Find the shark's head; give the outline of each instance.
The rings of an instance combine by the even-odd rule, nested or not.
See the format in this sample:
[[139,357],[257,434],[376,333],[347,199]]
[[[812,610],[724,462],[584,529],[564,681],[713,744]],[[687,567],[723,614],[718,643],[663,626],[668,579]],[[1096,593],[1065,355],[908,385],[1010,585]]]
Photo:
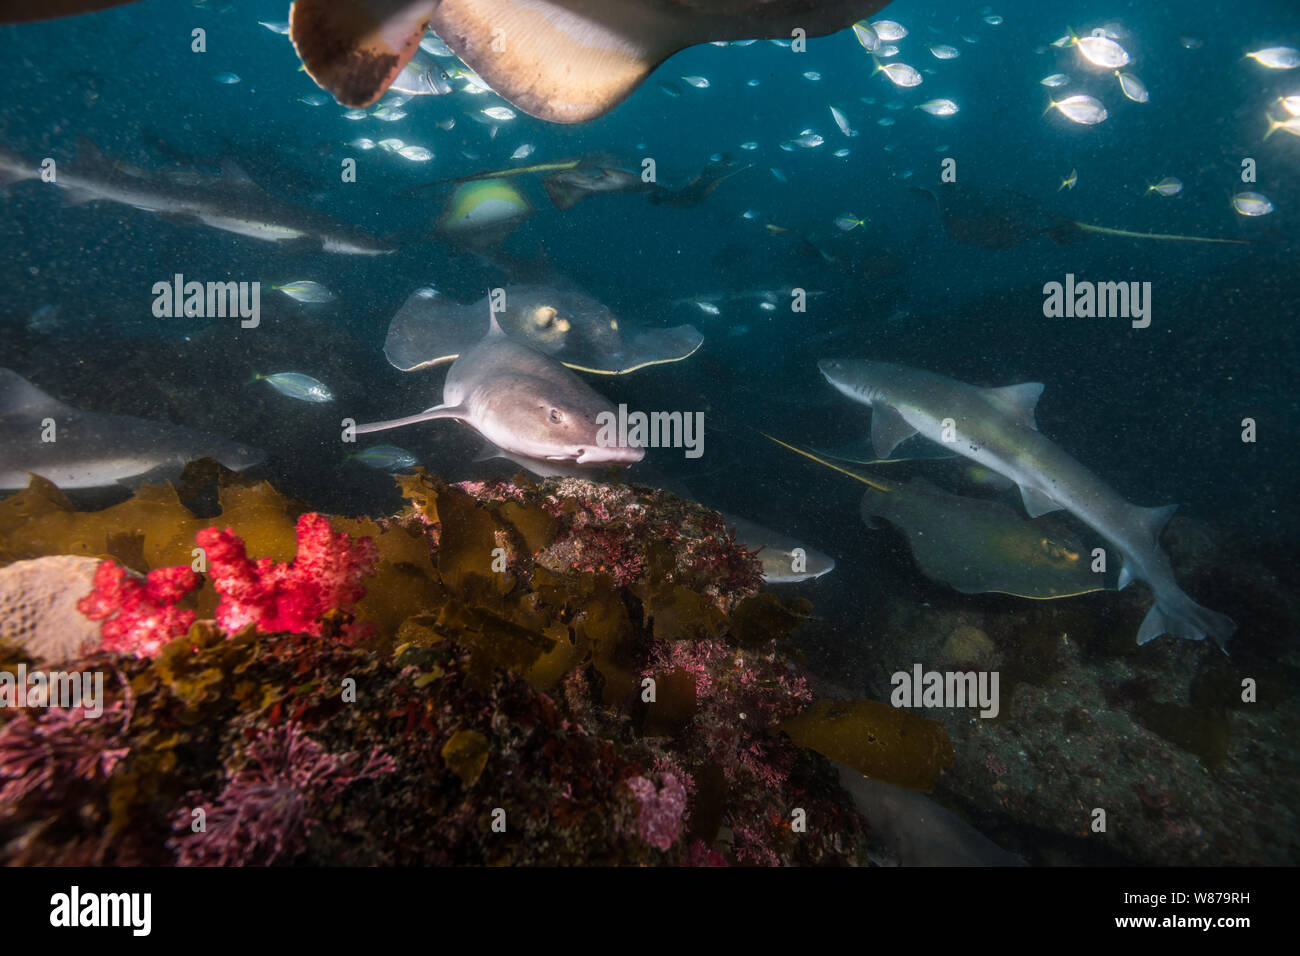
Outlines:
[[847,397],[871,406],[878,393],[876,388],[878,376],[874,372],[881,367],[876,363],[860,360],[825,359],[818,362],[819,369],[828,382]]
[[530,458],[587,465],[609,464],[626,465],[642,460],[645,448],[602,440],[602,426],[607,417],[617,414],[607,401],[575,376],[560,387],[553,381],[543,383],[540,389],[527,375],[498,382],[486,397],[476,425],[488,440],[505,451]]

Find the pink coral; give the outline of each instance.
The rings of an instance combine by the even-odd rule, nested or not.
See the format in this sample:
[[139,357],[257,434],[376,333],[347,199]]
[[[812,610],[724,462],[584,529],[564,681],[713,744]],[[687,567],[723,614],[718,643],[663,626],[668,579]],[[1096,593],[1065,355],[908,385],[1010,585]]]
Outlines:
[[230,775],[214,806],[207,811],[203,829],[197,832],[192,829],[194,817],[190,809],[179,810],[174,825],[177,835],[169,843],[180,865],[269,865],[283,856],[292,857],[302,849],[307,837],[344,790],[360,780],[394,772],[395,762],[377,746],[362,764],[360,754],[335,755],[304,734],[296,722],[266,731],[248,746],[246,763]]
[[78,610],[92,620],[101,620],[102,649],[153,658],[165,644],[188,631],[196,616],[195,611],[177,608],[177,603],[200,584],[199,576],[188,567],[159,568],[150,572],[143,583],[111,560],[105,560],[96,569],[93,591],[77,603]]
[[247,557],[243,542],[229,529],[208,528],[198,533],[197,542],[205,551],[216,589],[222,597],[216,611],[217,624],[231,634],[252,624],[265,634],[280,631],[321,635],[320,616],[332,610],[347,610],[365,595],[364,578],[372,573],[379,553],[371,538],[362,538],[354,542],[348,534],[333,532],[326,518],[311,512],[300,517],[297,526],[297,555],[290,564],[278,564],[266,557],[255,562]]
[[657,787],[651,779],[639,776],[630,778],[625,781],[640,805],[638,816],[638,832],[642,840],[659,850],[668,850],[681,836],[687,804],[687,791],[682,782],[672,773],[663,773],[661,777],[661,786]]

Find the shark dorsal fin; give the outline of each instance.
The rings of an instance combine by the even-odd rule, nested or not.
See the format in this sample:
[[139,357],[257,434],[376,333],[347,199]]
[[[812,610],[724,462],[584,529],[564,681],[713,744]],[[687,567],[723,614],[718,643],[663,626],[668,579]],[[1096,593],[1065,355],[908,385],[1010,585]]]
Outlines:
[[874,451],[878,458],[888,458],[899,443],[916,434],[916,429],[906,421],[898,411],[891,406],[876,402],[872,408],[871,438]]
[[0,368],[0,418],[18,419],[36,419],[61,412],[69,407],[52,397],[12,370]]
[[1152,539],[1158,542],[1164,528],[1178,507],[1177,503],[1164,506],[1152,507],[1134,507],[1139,519],[1151,535]]
[[112,165],[95,143],[88,136],[82,135],[77,138],[75,161],[81,170]]
[[1035,415],[1036,405],[1044,389],[1043,383],[1035,382],[1028,382],[1003,387],[988,389],[988,393],[994,402],[1002,407],[1018,421],[1037,431]]
[[248,174],[232,159],[227,157],[222,160],[221,169],[223,181],[228,185],[234,186],[239,188],[256,190],[260,191],[260,189]]

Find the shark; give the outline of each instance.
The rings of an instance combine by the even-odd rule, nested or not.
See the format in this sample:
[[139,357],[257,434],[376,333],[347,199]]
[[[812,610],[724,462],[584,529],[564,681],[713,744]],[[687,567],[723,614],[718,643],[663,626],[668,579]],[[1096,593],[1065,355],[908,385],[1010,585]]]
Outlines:
[[563,365],[529,345],[508,337],[491,311],[488,334],[457,357],[447,372],[441,404],[404,418],[357,425],[358,435],[441,419],[454,419],[468,425],[507,456],[581,465],[629,465],[644,458],[644,447],[603,444],[598,439],[603,415],[617,416],[614,406]]
[[[199,176],[189,172],[153,173],[110,160],[87,137],[79,139],[77,155],[71,164],[54,166],[50,185],[58,187],[69,205],[99,202],[117,203],[152,213],[167,221],[180,224],[198,224],[258,240],[275,242],[289,249],[358,255],[378,255],[392,252],[395,248],[349,224],[275,198],[262,191],[232,160],[225,160],[221,177]],[[0,186],[43,178],[41,166],[8,149],[0,148]]]
[[1129,503],[1101,479],[1038,431],[1034,411],[1045,386],[1040,382],[1023,383],[997,388],[980,388],[929,371],[883,362],[829,359],[819,362],[820,373],[842,394],[872,408],[871,437],[876,453],[885,458],[900,442],[918,434],[984,466],[1015,483],[1031,518],[1062,509],[1073,515],[1115,547],[1123,558],[1117,586],[1122,589],[1135,580],[1147,582],[1156,600],[1140,625],[1136,641],[1141,645],[1165,633],[1192,640],[1211,638],[1222,648],[1237,628],[1232,619],[1197,604],[1178,587],[1169,559],[1159,547],[1159,534],[1177,506],[1146,508]]
[[210,456],[232,470],[241,471],[261,462],[265,456],[258,449],[179,426],[129,416],[82,410],[58,401],[12,370],[0,368],[0,490],[18,490],[27,487],[32,473],[44,477],[62,489],[73,490],[136,484],[136,479],[177,478],[188,461]]

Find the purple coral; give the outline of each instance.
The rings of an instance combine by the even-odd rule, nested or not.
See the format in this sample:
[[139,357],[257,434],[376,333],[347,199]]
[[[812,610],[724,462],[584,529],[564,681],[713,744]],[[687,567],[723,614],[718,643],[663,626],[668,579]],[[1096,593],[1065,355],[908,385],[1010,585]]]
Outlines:
[[[70,781],[92,782],[109,778],[118,763],[127,755],[129,748],[106,748],[100,734],[89,732],[98,722],[86,717],[84,707],[70,709],[52,708],[33,718],[24,713],[19,715],[0,728],[0,804],[14,804],[37,792],[62,798]],[[119,700],[102,718],[124,717],[123,706]]]
[[639,836],[648,844],[660,850],[668,850],[681,836],[687,804],[687,791],[682,782],[673,773],[663,773],[661,777],[661,786],[657,787],[651,779],[639,776],[630,778],[625,781],[640,805],[637,822]]
[[355,782],[395,771],[394,761],[377,746],[358,770],[359,754],[335,755],[302,732],[298,724],[292,723],[266,731],[246,747],[246,763],[232,773],[206,818],[204,831],[191,832],[192,813],[188,808],[178,812],[174,827],[178,835],[169,842],[180,865],[269,865],[283,855],[294,856],[303,846],[308,835],[339,794]]

